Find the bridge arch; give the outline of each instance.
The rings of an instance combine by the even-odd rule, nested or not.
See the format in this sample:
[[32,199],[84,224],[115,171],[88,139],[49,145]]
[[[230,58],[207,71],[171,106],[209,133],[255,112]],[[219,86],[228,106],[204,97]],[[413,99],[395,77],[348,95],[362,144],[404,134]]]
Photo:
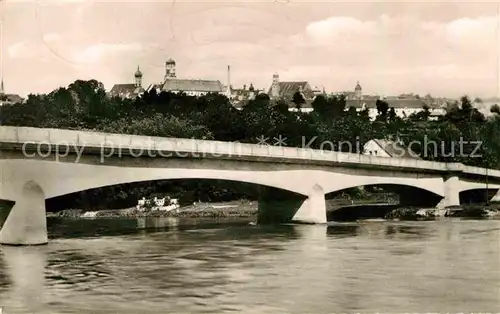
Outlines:
[[445,196],[442,176],[421,178],[408,176],[409,177],[383,176],[351,175],[345,174],[333,174],[328,178],[324,178],[321,183],[324,188],[325,194],[329,194],[357,187],[366,186],[385,186],[385,187],[393,190],[397,190],[401,193],[405,192],[418,191],[441,198]]
[[498,188],[475,188],[473,189],[469,189],[460,191],[459,194],[460,204],[473,204],[486,203],[492,200],[497,194],[499,190]]
[[164,167],[133,166],[116,166],[76,163],[64,163],[36,160],[0,160],[0,167],[2,175],[0,198],[15,201],[18,196],[23,184],[29,181],[35,181],[43,188],[46,198],[50,198],[101,187],[129,183],[148,181],[184,179],[204,179],[233,181],[254,184],[278,189],[302,195],[307,196],[311,187],[304,183],[302,176],[296,171],[266,169],[254,170],[235,166],[228,161],[229,167],[218,161],[197,161],[206,167],[200,167],[191,160],[169,160],[164,163]]
[[273,193],[271,197],[285,199],[299,199],[304,200],[306,196],[288,191],[259,184],[240,181],[213,179],[182,178],[178,179],[165,179],[131,182],[102,186],[58,196],[46,199],[47,211],[56,211],[73,208],[118,209],[134,207],[141,197],[156,196],[162,197],[167,195],[178,200],[181,205],[190,205],[194,202],[224,202],[245,199],[252,201],[258,201],[264,196],[268,196]]
[[331,192],[326,194],[326,198],[332,198],[336,196],[346,192],[351,189],[359,187],[377,187],[382,188],[384,192],[391,192],[398,195],[397,201],[399,205],[404,206],[418,206],[431,207],[435,206],[442,200],[443,196],[440,195],[429,189],[426,189],[418,186],[412,185],[408,185],[389,183],[383,184],[370,184],[359,186],[352,186],[344,189]]

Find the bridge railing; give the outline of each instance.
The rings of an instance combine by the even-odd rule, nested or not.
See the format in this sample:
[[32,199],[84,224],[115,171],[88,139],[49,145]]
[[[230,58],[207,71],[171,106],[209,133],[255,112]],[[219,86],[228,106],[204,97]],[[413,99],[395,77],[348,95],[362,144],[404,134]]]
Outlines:
[[41,146],[55,146],[60,145],[80,149],[99,150],[106,153],[110,156],[114,154],[129,155],[138,155],[142,151],[144,155],[150,152],[161,152],[177,154],[181,157],[197,155],[203,157],[245,158],[250,159],[267,159],[279,158],[281,162],[312,161],[330,163],[343,163],[387,167],[417,169],[424,169],[429,171],[448,172],[464,172],[477,175],[487,175],[500,177],[500,171],[468,166],[461,164],[435,162],[416,159],[390,158],[352,153],[339,152],[306,148],[267,146],[243,143],[190,139],[154,137],[149,136],[133,135],[57,129],[43,129],[39,128],[0,126],[0,143],[23,145],[30,143]]

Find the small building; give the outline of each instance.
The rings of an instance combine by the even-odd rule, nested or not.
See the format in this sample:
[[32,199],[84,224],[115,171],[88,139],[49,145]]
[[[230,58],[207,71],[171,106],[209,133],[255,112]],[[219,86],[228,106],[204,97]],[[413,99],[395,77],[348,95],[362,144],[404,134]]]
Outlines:
[[243,87],[241,88],[234,88],[230,86],[231,95],[229,100],[236,101],[249,100],[253,99],[259,94],[263,92],[263,91],[255,89],[252,83],[251,82],[249,86],[247,89],[247,85],[243,85]]
[[229,99],[231,103],[235,108],[240,109],[250,100],[254,100],[257,95],[264,93],[264,90],[255,89],[255,88],[251,82],[249,88],[245,85],[244,84],[242,88],[234,88],[230,85],[230,95]]
[[20,103],[24,103],[24,99],[20,96],[16,94],[6,94],[4,88],[4,86],[3,77],[0,84],[0,106],[5,105]]
[[130,98],[128,99],[135,98],[142,95],[145,90],[142,86],[142,79],[143,75],[138,65],[137,71],[134,73],[135,83],[115,84],[110,91],[109,94],[111,97]]
[[383,139],[372,139],[365,144],[363,148],[363,154],[368,155],[382,157],[396,158],[415,159],[421,159],[418,154],[413,151],[408,147],[404,146],[400,141],[394,141]]
[[143,212],[148,208],[152,211],[170,211],[174,210],[178,211],[180,207],[178,199],[172,199],[169,197],[160,198],[154,197],[154,199],[146,199],[144,196],[142,199],[138,200],[138,204],[136,206],[136,210]]

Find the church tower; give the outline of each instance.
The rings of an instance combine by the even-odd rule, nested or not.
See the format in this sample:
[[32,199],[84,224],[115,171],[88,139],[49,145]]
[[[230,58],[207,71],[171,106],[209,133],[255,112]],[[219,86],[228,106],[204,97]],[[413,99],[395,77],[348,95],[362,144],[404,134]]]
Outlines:
[[248,96],[250,100],[256,99],[255,98],[255,89],[252,83],[250,83],[249,92],[249,96]]
[[273,82],[271,88],[271,98],[279,98],[280,94],[279,77],[278,73],[274,73],[276,74],[273,74]]
[[135,76],[135,87],[137,88],[141,88],[142,86],[142,77],[143,75],[141,71],[140,70],[139,66],[138,66],[134,76]]
[[165,80],[176,78],[176,64],[174,60],[170,59],[166,62],[166,67]]
[[357,100],[363,99],[362,98],[362,89],[359,83],[359,81],[358,81],[355,87],[355,96]]
[[227,68],[227,82],[226,93],[226,97],[229,99],[231,99],[231,89],[230,72],[230,65],[228,65]]

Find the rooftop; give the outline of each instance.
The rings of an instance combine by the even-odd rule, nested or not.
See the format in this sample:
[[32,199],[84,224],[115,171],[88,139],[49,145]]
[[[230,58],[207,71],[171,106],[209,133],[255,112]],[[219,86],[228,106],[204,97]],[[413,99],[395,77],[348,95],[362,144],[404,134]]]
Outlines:
[[[302,89],[305,98],[313,98],[314,94],[310,89],[309,85],[307,81],[290,81],[286,82],[279,82],[279,90],[280,96],[288,98],[292,98],[293,94]],[[271,95],[272,88],[270,88],[268,94]]]
[[384,139],[373,139],[372,141],[376,144],[391,157],[396,158],[421,159],[420,157],[408,147],[405,146],[401,143],[397,141],[393,141]]
[[139,88],[133,83],[128,83],[130,84],[115,84],[112,88],[109,93],[111,96],[130,97],[134,95],[137,95],[144,91],[143,87]]
[[224,88],[220,81],[216,80],[205,80],[183,79],[168,79],[163,83],[158,85],[159,88],[164,91],[181,91],[210,92],[223,92]]

